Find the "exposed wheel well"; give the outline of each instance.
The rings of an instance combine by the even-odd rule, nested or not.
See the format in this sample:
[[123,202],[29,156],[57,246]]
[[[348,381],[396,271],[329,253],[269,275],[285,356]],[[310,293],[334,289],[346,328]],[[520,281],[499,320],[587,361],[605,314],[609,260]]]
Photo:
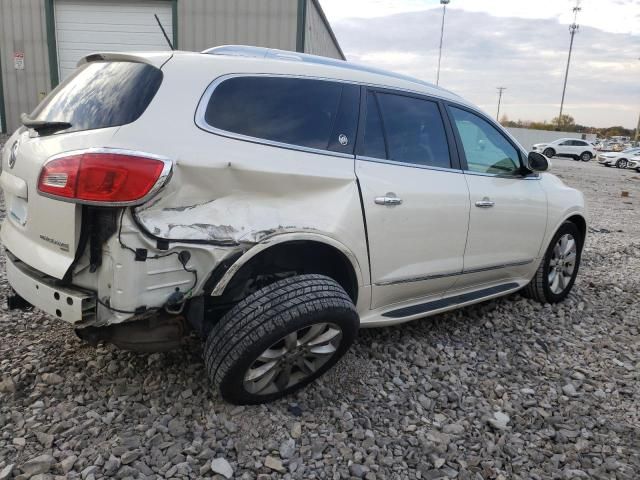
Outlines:
[[581,234],[583,242],[586,236],[587,228],[587,227],[585,219],[580,215],[575,215],[573,216],[568,218],[567,221],[569,221],[575,224]]
[[253,288],[261,288],[284,277],[299,274],[320,274],[325,275],[333,279],[343,287],[352,300],[356,303],[358,294],[358,284],[357,277],[351,262],[344,253],[332,246],[320,242],[309,240],[298,240],[274,245],[260,252],[239,269],[225,290],[224,297],[231,295],[237,298],[246,294],[242,289]]

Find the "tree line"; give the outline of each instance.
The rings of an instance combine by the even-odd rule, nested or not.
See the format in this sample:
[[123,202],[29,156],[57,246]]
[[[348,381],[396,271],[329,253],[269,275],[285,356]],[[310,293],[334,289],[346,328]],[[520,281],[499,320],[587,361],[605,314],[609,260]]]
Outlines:
[[630,129],[620,126],[615,126],[600,128],[577,124],[572,116],[563,114],[559,122],[557,117],[553,118],[550,122],[544,121],[540,122],[534,121],[519,120],[515,121],[511,120],[504,114],[500,119],[500,123],[505,127],[509,127],[526,128],[539,130],[558,131],[585,133],[596,133],[599,137],[622,136],[628,136],[633,138],[635,134],[635,129]]

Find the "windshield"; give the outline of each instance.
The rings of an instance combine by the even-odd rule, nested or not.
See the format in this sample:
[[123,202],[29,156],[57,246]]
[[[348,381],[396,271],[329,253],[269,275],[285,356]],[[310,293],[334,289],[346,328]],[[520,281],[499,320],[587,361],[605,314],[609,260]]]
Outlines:
[[123,125],[134,121],[139,118],[152,100],[162,81],[162,71],[147,64],[128,62],[93,62],[82,66],[47,96],[30,116],[32,120],[47,122],[67,122],[72,125],[65,132],[95,129]]

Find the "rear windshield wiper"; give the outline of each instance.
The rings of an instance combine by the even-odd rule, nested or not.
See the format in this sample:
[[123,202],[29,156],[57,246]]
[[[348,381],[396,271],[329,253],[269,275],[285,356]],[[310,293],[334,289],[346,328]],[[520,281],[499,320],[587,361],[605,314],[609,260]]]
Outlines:
[[26,113],[22,113],[20,118],[23,125],[29,128],[33,129],[37,132],[42,135],[51,134],[61,130],[69,129],[73,125],[69,122],[53,121],[35,120],[30,118]]

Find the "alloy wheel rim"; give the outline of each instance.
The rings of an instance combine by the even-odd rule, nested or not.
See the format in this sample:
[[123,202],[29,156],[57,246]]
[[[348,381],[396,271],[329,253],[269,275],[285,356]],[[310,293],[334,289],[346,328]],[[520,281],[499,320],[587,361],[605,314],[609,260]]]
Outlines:
[[314,374],[336,354],[342,339],[342,330],[334,323],[319,323],[299,329],[284,336],[264,351],[252,364],[244,375],[243,384],[248,393],[259,395],[264,395],[281,392],[298,384]]
[[549,263],[548,284],[551,291],[555,294],[561,294],[568,286],[573,276],[576,267],[577,251],[577,243],[574,237],[570,234],[564,234],[558,240],[553,249]]
[[582,159],[585,160],[586,160],[590,159],[590,155],[587,153],[586,153],[582,155]]

